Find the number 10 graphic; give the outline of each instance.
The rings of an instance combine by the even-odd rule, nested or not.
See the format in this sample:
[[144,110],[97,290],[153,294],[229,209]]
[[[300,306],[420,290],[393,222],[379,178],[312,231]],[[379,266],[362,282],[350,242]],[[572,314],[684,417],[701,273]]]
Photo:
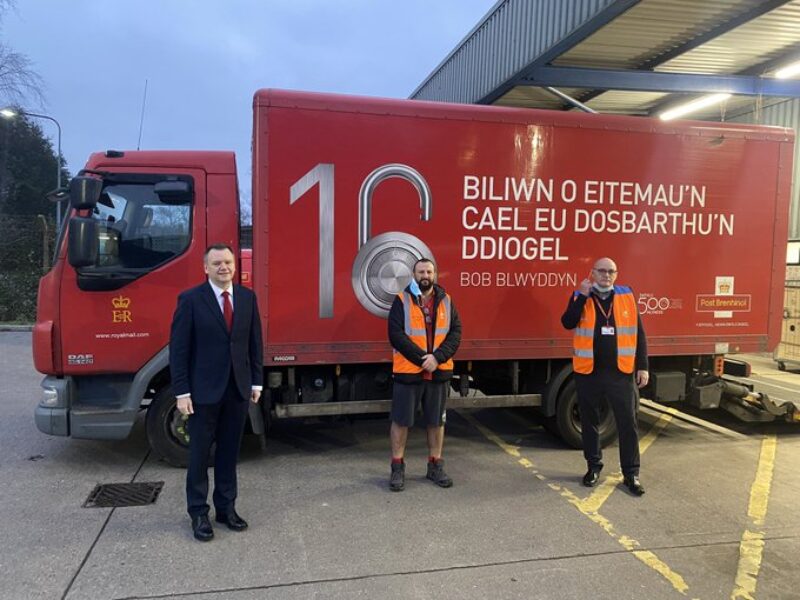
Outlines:
[[[413,266],[422,257],[434,260],[431,251],[423,241],[405,232],[393,231],[371,237],[372,196],[376,187],[385,179],[398,178],[410,183],[418,194],[421,221],[430,221],[432,214],[432,196],[428,184],[420,173],[409,165],[390,163],[374,169],[362,182],[358,200],[358,253],[354,261],[351,280],[356,297],[365,309],[377,317],[386,318],[395,296],[403,290],[413,276]],[[319,163],[290,187],[290,204],[293,204],[315,186],[319,184],[319,319],[333,318],[334,281],[334,164]]]

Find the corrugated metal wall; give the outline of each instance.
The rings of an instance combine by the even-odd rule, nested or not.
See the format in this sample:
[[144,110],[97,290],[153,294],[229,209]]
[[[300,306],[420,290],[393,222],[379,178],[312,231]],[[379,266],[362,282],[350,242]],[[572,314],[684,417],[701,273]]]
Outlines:
[[795,99],[766,107],[756,112],[749,113],[732,119],[730,121],[752,124],[772,125],[793,128],[796,135],[794,161],[792,184],[792,198],[789,225],[789,238],[800,238],[800,147],[797,146],[800,139],[800,99]]
[[513,76],[544,52],[616,0],[505,0],[495,5],[491,13],[480,22],[455,49],[410,96],[416,99],[469,103],[475,103]]

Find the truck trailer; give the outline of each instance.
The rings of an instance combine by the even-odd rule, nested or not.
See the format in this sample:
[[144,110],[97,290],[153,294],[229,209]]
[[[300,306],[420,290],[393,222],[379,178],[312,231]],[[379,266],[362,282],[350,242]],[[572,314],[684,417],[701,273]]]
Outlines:
[[[748,366],[728,354],[772,351],[780,340],[794,137],[791,129],[709,122],[663,122],[649,118],[371,98],[262,89],[254,95],[252,154],[252,249],[245,281],[258,295],[264,335],[265,391],[262,403],[249,411],[253,431],[264,435],[272,419],[388,412],[392,381],[386,317],[393,300],[410,279],[414,262],[423,256],[435,260],[440,283],[452,296],[464,326],[448,407],[532,406],[569,445],[580,448],[580,424],[571,367],[572,336],[559,322],[568,300],[599,256],[613,257],[620,269],[619,282],[633,288],[647,335],[652,377],[644,396],[663,403],[689,402],[702,408],[724,407],[745,419],[796,418],[793,404],[776,406],[764,395],[725,379],[725,374],[746,375]],[[168,367],[170,322],[179,292],[203,281],[203,252],[208,244],[222,242],[241,252],[236,161],[231,152],[113,150],[93,154],[69,187],[70,212],[61,234],[56,263],[40,282],[33,349],[36,368],[45,375],[34,420],[42,433],[93,439],[125,439],[141,411],[146,410],[146,431],[153,450],[173,465],[185,464],[187,453],[186,423],[175,408]],[[615,438],[614,417],[605,409],[600,430],[604,444]]]

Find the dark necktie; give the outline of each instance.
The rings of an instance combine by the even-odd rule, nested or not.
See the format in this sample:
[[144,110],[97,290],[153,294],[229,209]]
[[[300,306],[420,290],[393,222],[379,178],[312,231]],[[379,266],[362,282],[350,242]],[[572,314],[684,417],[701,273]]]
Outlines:
[[229,292],[225,290],[222,294],[223,300],[223,316],[226,323],[229,331],[233,330],[232,329],[233,317],[233,310]]

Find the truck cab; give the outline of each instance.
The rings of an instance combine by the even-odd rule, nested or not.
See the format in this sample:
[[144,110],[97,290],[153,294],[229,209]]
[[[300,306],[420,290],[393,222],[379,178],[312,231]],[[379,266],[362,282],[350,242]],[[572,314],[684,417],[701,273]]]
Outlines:
[[[70,210],[60,237],[57,259],[51,271],[40,280],[36,325],[33,334],[33,352],[36,369],[45,374],[42,398],[34,413],[37,426],[43,433],[93,439],[122,439],[127,437],[142,407],[170,401],[168,362],[169,327],[179,292],[204,281],[203,254],[208,243],[226,242],[239,254],[239,208],[236,166],[233,152],[124,152],[95,153],[70,187]],[[174,418],[164,414],[159,427],[147,420],[151,444],[180,451],[185,442],[185,428],[175,409],[162,408],[176,413]]]

